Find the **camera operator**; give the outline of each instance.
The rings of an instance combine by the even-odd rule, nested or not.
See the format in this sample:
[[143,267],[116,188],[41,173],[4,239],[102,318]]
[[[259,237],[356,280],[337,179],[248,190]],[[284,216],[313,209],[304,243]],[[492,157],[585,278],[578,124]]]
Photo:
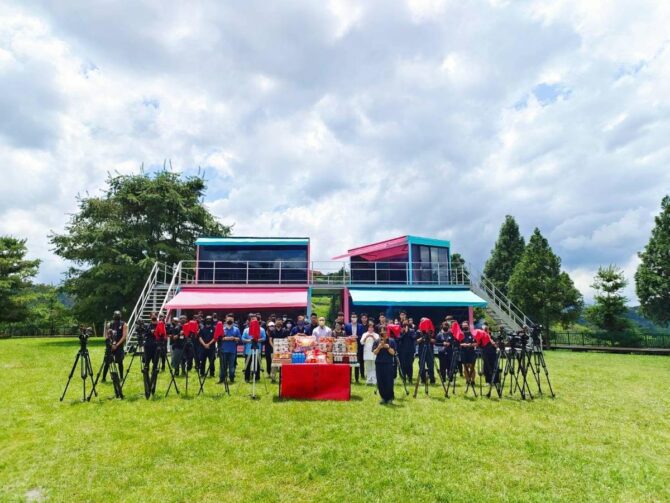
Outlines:
[[151,362],[151,367],[152,373],[157,371],[159,363],[157,351],[158,345],[163,345],[167,340],[167,333],[165,325],[162,321],[159,322],[155,313],[153,313],[151,317],[151,322],[146,328],[146,333],[144,349],[144,362],[145,370],[149,371],[149,365]]
[[482,330],[477,331],[475,337],[476,345],[481,348],[483,363],[483,370],[485,378],[487,384],[498,381],[497,375],[493,375],[497,353],[496,355],[496,346],[491,337],[490,330],[487,325],[483,325]]
[[161,313],[158,318],[160,323],[165,327],[166,331],[166,337],[159,342],[161,345],[162,350],[160,356],[161,372],[165,370],[166,361],[167,355],[167,343],[169,334],[167,325],[165,323],[165,316]]
[[476,354],[475,350],[476,344],[475,338],[470,330],[469,323],[465,320],[462,324],[463,335],[463,339],[460,344],[461,354],[461,360],[464,366],[464,371],[466,382],[474,386],[476,375],[475,368]]
[[400,364],[402,374],[409,383],[413,383],[413,367],[416,345],[416,332],[411,328],[407,319],[405,319],[402,323],[401,331],[398,340],[398,357]]
[[206,316],[204,326],[200,329],[198,339],[199,345],[197,346],[199,355],[198,359],[199,363],[199,372],[201,377],[204,377],[207,371],[206,366],[206,362],[209,361],[209,376],[214,378],[215,372],[215,364],[214,364],[216,356],[214,344],[215,344],[214,333],[215,328],[213,324],[213,318],[210,316]]
[[427,318],[423,318],[419,326],[420,330],[420,335],[417,339],[419,359],[419,376],[421,380],[421,383],[425,383],[427,378],[430,380],[430,384],[435,384],[434,359],[434,346],[435,342],[434,333],[434,329],[428,327],[433,325]]
[[446,319],[441,325],[441,329],[438,333],[435,339],[436,343],[435,344],[438,349],[438,354],[439,368],[438,370],[443,381],[447,381],[447,375],[450,371],[451,360],[453,355],[453,351],[451,345],[451,341],[453,338],[450,327],[450,319]]
[[[121,319],[121,312],[117,310],[113,314],[113,320],[108,330],[105,334],[105,339],[112,338],[112,343],[111,348],[112,356],[119,367],[120,378],[123,379],[123,362],[125,355],[123,346],[127,338],[127,323]],[[102,381],[106,383],[106,378],[109,368],[109,361],[106,360],[104,364]]]
[[186,338],[183,330],[178,318],[174,317],[168,329],[168,333],[171,341],[172,355],[172,365],[174,370],[175,376],[179,376],[180,372],[185,372],[184,350],[186,342]]

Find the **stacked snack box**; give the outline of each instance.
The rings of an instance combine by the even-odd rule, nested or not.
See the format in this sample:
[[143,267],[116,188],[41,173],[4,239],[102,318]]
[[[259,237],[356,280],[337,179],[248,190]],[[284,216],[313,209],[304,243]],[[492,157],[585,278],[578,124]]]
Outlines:
[[337,337],[333,343],[333,349],[332,354],[334,363],[354,364],[357,363],[357,341],[355,336],[350,336],[346,337]]
[[282,363],[291,361],[291,352],[289,348],[289,341],[286,339],[275,339],[273,342],[273,349],[272,358],[274,362]]

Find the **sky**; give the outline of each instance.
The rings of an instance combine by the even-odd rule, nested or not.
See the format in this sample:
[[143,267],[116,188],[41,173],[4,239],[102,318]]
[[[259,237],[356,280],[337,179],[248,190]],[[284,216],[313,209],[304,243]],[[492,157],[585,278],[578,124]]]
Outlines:
[[189,174],[204,173],[209,185],[204,204],[237,235],[311,236],[314,259],[326,260],[357,245],[407,234],[447,239],[477,269],[484,265],[506,214],[515,216],[526,238],[538,226],[588,301],[593,294],[589,286],[599,265],[617,264],[631,281],[626,293],[635,304],[633,275],[664,195],[670,193],[670,1],[459,1],[422,0],[353,2],[349,0],[270,2],[71,1],[0,1],[0,233],[26,238],[31,257],[43,259],[37,281],[58,283],[68,265],[52,253],[47,234],[62,231],[77,206],[76,195],[99,195],[108,174],[158,169],[168,159],[173,170]]

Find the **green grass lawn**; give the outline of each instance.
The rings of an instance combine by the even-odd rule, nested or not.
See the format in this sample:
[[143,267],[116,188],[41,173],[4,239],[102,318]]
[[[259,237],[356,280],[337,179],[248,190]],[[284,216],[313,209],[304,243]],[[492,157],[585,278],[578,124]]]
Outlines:
[[[141,375],[136,366],[128,379],[125,401],[114,400],[111,384],[100,387],[102,398],[80,404],[81,379],[75,379],[64,403],[58,401],[79,344],[73,339],[0,340],[0,500],[23,500],[35,497],[57,501],[308,501],[670,501],[670,360],[664,357],[555,352],[546,355],[557,397],[524,402],[514,399],[494,400],[464,398],[460,388],[456,397],[445,400],[436,386],[428,397],[398,399],[395,407],[380,406],[370,387],[353,386],[351,402],[278,402],[274,385],[256,401],[248,399],[249,385],[235,383],[230,398],[210,380],[206,396],[140,399]],[[103,352],[99,340],[91,348],[96,372]],[[162,374],[159,389],[166,389],[168,379]]]

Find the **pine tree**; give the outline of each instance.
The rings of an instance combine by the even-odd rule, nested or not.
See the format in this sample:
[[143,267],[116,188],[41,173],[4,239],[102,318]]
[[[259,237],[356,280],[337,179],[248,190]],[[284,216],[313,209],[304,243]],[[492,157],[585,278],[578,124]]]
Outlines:
[[513,216],[507,215],[500,229],[499,235],[490,257],[486,263],[484,269],[484,275],[494,284],[496,288],[507,294],[507,284],[516,265],[522,257],[524,251],[525,245],[524,239],[521,235],[517,224]]
[[597,291],[594,299],[596,303],[585,310],[586,319],[599,328],[608,332],[618,332],[630,328],[630,322],[625,316],[627,309],[626,305],[627,299],[621,292],[627,285],[627,281],[622,270],[612,265],[605,267],[600,267],[591,286]]
[[26,294],[31,286],[31,278],[37,274],[40,260],[26,260],[25,256],[27,252],[26,240],[21,240],[8,236],[0,236],[0,306],[0,322],[12,322],[21,321],[28,313],[27,307],[28,301]]
[[578,318],[583,306],[582,294],[576,289],[568,274],[561,271],[561,259],[553,253],[547,241],[536,227],[520,260],[515,267],[508,283],[509,296],[530,319],[537,323],[542,323],[548,327],[553,323],[560,322],[563,326],[567,326]]
[[670,325],[670,196],[665,196],[662,201],[661,212],[655,219],[655,226],[652,231],[651,238],[643,251],[639,255],[641,262],[635,275],[636,287],[636,292],[641,304],[641,311],[646,317],[659,324],[666,326]]

